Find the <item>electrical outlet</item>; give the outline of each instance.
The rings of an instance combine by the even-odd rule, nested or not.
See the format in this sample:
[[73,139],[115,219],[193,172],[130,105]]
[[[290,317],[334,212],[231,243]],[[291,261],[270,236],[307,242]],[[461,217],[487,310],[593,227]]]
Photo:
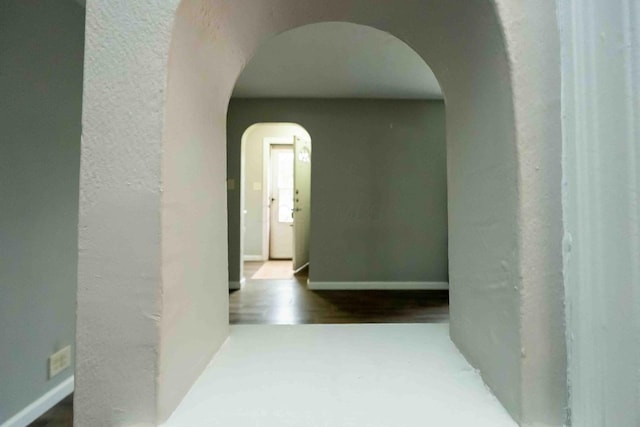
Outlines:
[[53,354],[49,358],[49,378],[52,378],[71,365],[71,346],[67,346]]

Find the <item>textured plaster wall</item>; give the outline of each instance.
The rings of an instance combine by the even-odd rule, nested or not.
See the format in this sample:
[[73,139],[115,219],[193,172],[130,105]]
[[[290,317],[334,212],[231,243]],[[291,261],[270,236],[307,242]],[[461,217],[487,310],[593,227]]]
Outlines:
[[0,4],[0,425],[43,395],[73,375],[73,365],[52,379],[48,379],[47,358],[54,352],[74,343],[75,300],[77,277],[77,234],[84,25],[84,10],[74,2],[6,0]]
[[161,167],[168,57],[175,12],[179,1],[164,1],[161,8],[153,1],[128,2],[92,1],[87,4],[80,196],[77,319],[77,354],[74,423],[79,426],[155,425],[157,419],[160,342],[161,296]]
[[[445,111],[443,101],[380,100],[260,99],[232,99],[228,116],[228,178],[238,179],[240,171],[240,143],[243,130],[255,122],[293,122],[301,124],[310,133],[313,146],[312,165],[310,275],[313,281],[341,282],[389,281],[448,282]],[[240,273],[238,262],[240,195],[238,191],[228,191],[229,222],[229,255],[230,281],[237,281]]]
[[508,46],[514,102],[513,106],[518,164],[517,187],[519,195],[518,232],[520,263],[518,292],[520,296],[519,319],[521,326],[521,404],[522,418],[525,422],[552,425],[559,424],[567,415],[565,324],[564,317],[564,289],[562,269],[562,202],[561,198],[562,158],[560,47],[555,0],[547,0],[539,2],[523,2],[517,7],[510,7],[499,1],[497,7],[501,17],[504,36]]
[[413,47],[433,69],[444,91],[447,110],[449,245],[452,338],[516,420],[525,425],[561,425],[565,419],[565,358],[562,319],[560,181],[559,61],[555,24],[555,1],[541,2],[416,0],[399,3],[382,0],[270,0],[265,2],[201,0],[165,1],[142,0],[134,2],[89,2],[87,13],[87,51],[81,186],[78,333],[79,373],[76,415],[79,425],[155,424],[167,417],[225,338],[228,326],[225,161],[227,103],[238,74],[262,42],[284,30],[320,21],[348,21],[388,31]]

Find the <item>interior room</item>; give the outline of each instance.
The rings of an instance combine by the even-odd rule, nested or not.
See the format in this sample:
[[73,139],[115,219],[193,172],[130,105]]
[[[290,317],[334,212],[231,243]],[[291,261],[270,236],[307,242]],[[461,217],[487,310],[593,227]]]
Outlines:
[[135,0],[2,0],[0,10],[0,427],[189,426],[514,426],[637,427],[640,423],[640,212],[637,195],[640,188],[640,95],[640,8],[635,2],[470,0],[418,0],[395,2],[384,0]]
[[[448,295],[445,110],[444,100],[437,80],[425,62],[401,40],[374,28],[338,22],[311,25],[284,32],[263,45],[244,69],[234,89],[228,112],[227,169],[229,248],[230,319],[232,324],[342,323],[447,321]],[[294,174],[295,194],[284,215],[284,235],[280,234],[277,221],[279,208],[269,153],[283,147],[295,147],[295,137],[298,144],[308,141],[308,155],[296,147]],[[273,251],[276,239],[291,243],[289,251]],[[291,296],[298,303],[290,306]]]

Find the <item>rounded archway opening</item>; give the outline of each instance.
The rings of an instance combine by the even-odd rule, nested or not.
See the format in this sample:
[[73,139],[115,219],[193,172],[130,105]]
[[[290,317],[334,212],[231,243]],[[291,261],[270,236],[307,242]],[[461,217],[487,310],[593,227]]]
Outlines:
[[[320,143],[317,162],[312,162],[317,190],[311,195],[310,235],[317,236],[306,258],[314,273],[308,285],[313,289],[413,289],[447,289],[447,232],[445,110],[441,88],[432,71],[420,56],[404,42],[388,33],[371,27],[345,22],[324,22],[299,27],[279,34],[262,44],[245,67],[236,82],[227,115],[227,178],[230,183],[243,182],[242,172],[259,175],[268,167],[253,161],[248,168],[243,162],[246,146],[246,127],[258,122],[297,122],[313,128]],[[242,261],[268,260],[266,201],[261,206],[241,207],[246,198],[265,198],[266,182],[254,179],[228,191],[229,233],[229,280],[231,289],[238,289],[243,282]]]
[[[245,263],[259,263],[274,259],[292,259],[290,272],[282,268],[283,278],[293,275],[296,249],[309,245],[300,235],[303,231],[299,222],[296,230],[293,215],[295,201],[293,196],[295,180],[294,170],[295,166],[296,141],[302,141],[311,145],[312,139],[304,127],[295,123],[273,122],[262,122],[252,124],[241,133],[239,152],[238,150],[235,130],[240,128],[229,123],[230,128],[227,155],[227,171],[229,242],[229,290],[239,289],[255,272],[245,275]],[[275,156],[286,156],[281,171],[272,169],[279,164]],[[308,179],[310,188],[310,168]],[[237,232],[238,238],[234,238]]]
[[[518,419],[523,409],[522,344],[542,335],[556,341],[560,336],[553,328],[531,322],[523,328],[522,307],[533,303],[520,291],[523,281],[544,282],[544,277],[533,273],[525,278],[521,267],[532,273],[531,262],[549,263],[560,269],[557,257],[526,256],[521,253],[530,234],[523,234],[521,213],[522,193],[536,187],[522,186],[518,145],[520,128],[516,126],[514,101],[516,92],[512,84],[510,61],[499,18],[492,4],[441,4],[437,6],[419,3],[397,8],[386,3],[361,9],[347,10],[341,7],[331,11],[308,3],[280,16],[274,9],[254,10],[247,15],[240,4],[226,10],[224,20],[216,24],[217,14],[203,15],[195,4],[186,3],[176,22],[167,112],[166,141],[196,139],[215,141],[204,150],[217,160],[201,166],[222,175],[226,169],[223,154],[227,139],[226,120],[231,96],[242,70],[264,43],[290,30],[323,22],[347,22],[379,29],[403,41],[430,65],[446,95],[448,274],[450,285],[450,336],[472,364],[480,368],[484,378],[512,415]],[[228,271],[226,244],[208,247],[206,257],[218,283],[226,284],[212,290],[211,307],[203,308],[214,327],[209,333],[218,343],[228,332],[228,277],[220,277]],[[301,123],[313,136],[316,165],[320,144],[317,130],[302,118],[294,116],[262,119],[249,121],[244,128],[253,123],[268,121]],[[216,116],[211,126],[184,126],[197,119],[197,109],[203,105]],[[550,367],[541,387],[555,382],[552,373],[561,361],[540,356],[535,365]],[[201,215],[223,196],[216,191],[216,197],[211,194],[191,209]],[[209,223],[218,232],[226,231],[225,220]],[[211,217],[227,218],[227,212],[219,205]],[[169,159],[175,153],[165,145],[164,158]],[[165,163],[164,176],[172,173],[171,163]],[[168,234],[164,246],[174,246]],[[463,34],[454,30],[461,26],[468,29]],[[351,215],[372,211],[365,207]],[[538,402],[540,395],[531,395],[531,401]],[[192,112],[184,108],[186,104],[197,108]],[[534,251],[533,242],[524,252]],[[165,200],[174,193],[165,190]],[[211,30],[213,38],[203,38]]]
[[[341,318],[341,322],[386,321],[423,322],[425,318],[440,322],[448,320],[448,281],[445,106],[442,91],[434,73],[416,52],[396,36],[372,27],[345,22],[325,22],[306,25],[279,34],[261,44],[236,81],[227,116],[227,178],[232,188],[228,191],[229,255],[229,282],[231,291],[249,285],[244,292],[255,296],[265,311],[242,303],[238,295],[230,296],[230,323],[329,323]],[[268,229],[279,227],[270,221],[267,179],[259,179],[268,166],[261,153],[254,154],[252,162],[246,159],[247,124],[293,120],[312,128],[316,145],[312,163],[314,187],[307,207],[296,206],[293,226],[295,254],[291,270],[281,254],[270,254]],[[357,301],[366,291],[405,291],[388,293],[367,293],[380,299],[350,307],[342,302],[328,301],[308,291],[340,290]],[[268,293],[252,279],[288,280],[291,286],[278,291],[283,295],[298,294],[296,307],[281,307],[283,298],[275,296],[275,282]],[[306,219],[305,229],[313,239],[298,239],[298,223]],[[321,307],[343,305],[338,315]],[[251,141],[265,153],[263,141]],[[295,203],[305,195],[296,188]],[[267,132],[252,137],[265,140]],[[389,310],[379,310],[379,304],[387,304]]]
[[[466,2],[432,0],[400,3],[384,0],[276,1],[258,5],[251,1],[187,0],[180,2],[139,2],[134,9],[126,5],[94,5],[87,17],[89,59],[87,63],[82,154],[83,173],[80,224],[79,294],[78,303],[78,402],[92,402],[78,413],[78,422],[89,424],[108,420],[113,408],[121,408],[123,421],[152,423],[166,419],[228,335],[228,285],[226,185],[226,122],[229,99],[241,70],[263,43],[285,31],[313,23],[343,21],[377,28],[399,37],[429,63],[447,94],[447,171],[449,242],[449,279],[451,283],[451,337],[516,420],[526,423],[561,424],[564,419],[564,347],[561,280],[561,221],[559,171],[559,113],[556,80],[558,58],[554,49],[555,9],[552,3],[534,6],[505,0]],[[136,363],[122,363],[122,358],[101,358],[94,364],[95,349],[118,348]],[[131,380],[124,385],[94,381],[113,372]],[[318,142],[315,130],[301,119],[276,120],[302,123]],[[131,41],[144,48],[131,55]],[[127,340],[119,339],[122,330],[128,331]],[[104,88],[117,88],[105,96]],[[116,283],[122,286],[88,286]]]

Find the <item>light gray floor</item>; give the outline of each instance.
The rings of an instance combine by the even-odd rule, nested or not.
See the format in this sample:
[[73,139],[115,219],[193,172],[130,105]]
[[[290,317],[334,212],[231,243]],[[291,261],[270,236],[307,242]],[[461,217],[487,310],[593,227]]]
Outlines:
[[259,427],[416,427],[433,426],[496,427],[516,425],[483,383],[479,375],[466,361],[449,339],[448,324],[353,324],[349,325],[299,325],[295,326],[249,325],[232,326],[229,339],[164,427],[207,427],[212,426]]

